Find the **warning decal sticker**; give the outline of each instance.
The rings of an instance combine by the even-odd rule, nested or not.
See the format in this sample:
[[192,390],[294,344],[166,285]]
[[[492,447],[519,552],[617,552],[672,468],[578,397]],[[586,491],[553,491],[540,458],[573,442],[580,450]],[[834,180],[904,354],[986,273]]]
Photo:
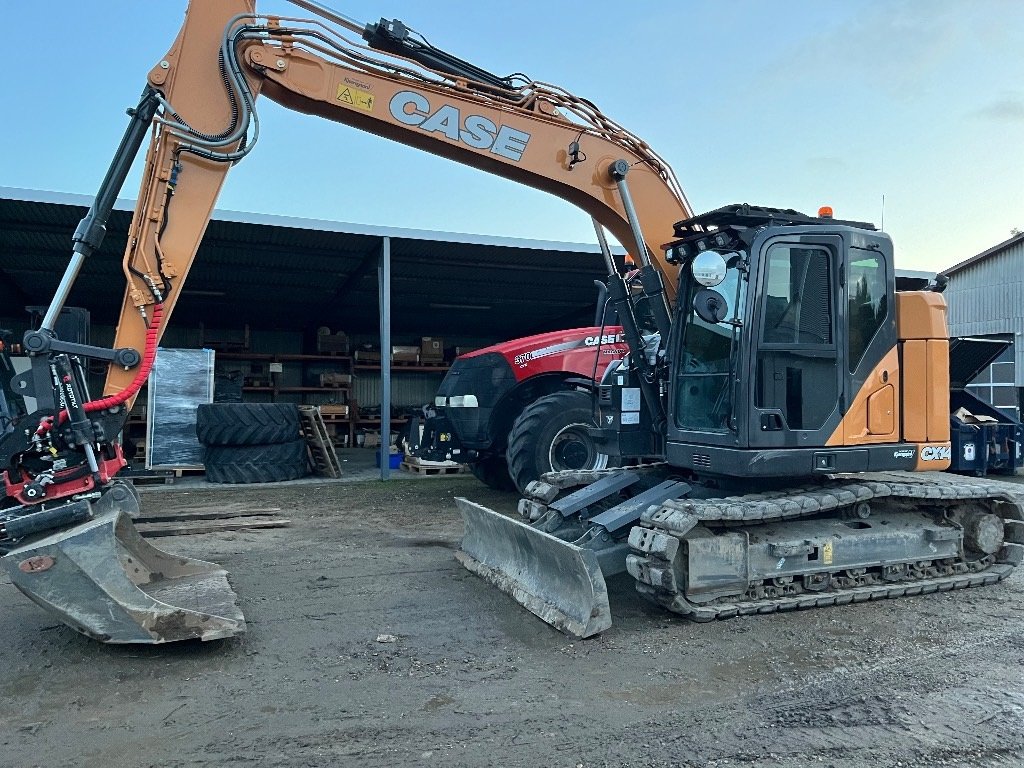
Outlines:
[[373,111],[374,98],[373,94],[368,91],[352,87],[344,84],[339,84],[337,92],[337,100],[346,105],[369,112]]

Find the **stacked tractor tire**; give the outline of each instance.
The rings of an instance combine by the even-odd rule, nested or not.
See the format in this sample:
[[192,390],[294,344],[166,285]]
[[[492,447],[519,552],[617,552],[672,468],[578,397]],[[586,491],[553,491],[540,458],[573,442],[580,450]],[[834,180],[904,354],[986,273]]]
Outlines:
[[207,480],[216,483],[235,483],[242,484],[284,481],[306,476],[309,472],[309,462],[306,442],[301,433],[298,407],[294,404],[274,403],[213,403],[198,406],[196,432],[200,443],[204,446],[204,460]]

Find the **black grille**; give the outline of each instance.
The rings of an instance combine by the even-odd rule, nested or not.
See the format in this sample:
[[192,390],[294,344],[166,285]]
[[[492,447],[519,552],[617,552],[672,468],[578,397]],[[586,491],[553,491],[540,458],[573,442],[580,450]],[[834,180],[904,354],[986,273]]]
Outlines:
[[710,455],[697,453],[692,454],[692,463],[694,468],[707,469],[711,469],[712,464]]
[[503,355],[496,353],[489,353],[466,358],[457,359],[439,387],[438,394],[447,398],[471,394],[477,396],[478,408],[447,407],[445,412],[462,446],[466,448],[483,449],[489,448],[495,438],[490,432],[492,411],[499,400],[515,386],[515,375]]

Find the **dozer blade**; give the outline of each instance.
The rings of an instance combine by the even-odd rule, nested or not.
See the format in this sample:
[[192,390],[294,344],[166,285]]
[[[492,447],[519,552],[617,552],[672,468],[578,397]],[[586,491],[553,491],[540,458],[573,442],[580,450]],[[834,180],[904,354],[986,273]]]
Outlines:
[[597,634],[611,627],[611,616],[606,584],[595,553],[458,496],[456,502],[465,524],[465,534],[456,558],[469,570],[485,579],[552,626],[581,638]]
[[87,522],[31,540],[0,559],[15,586],[33,601],[76,630],[101,642],[153,644],[193,639],[212,640],[244,633],[246,624],[224,570],[216,564],[163,552],[144,540],[130,520],[138,511],[138,503],[132,490],[116,481],[94,505],[94,517]]

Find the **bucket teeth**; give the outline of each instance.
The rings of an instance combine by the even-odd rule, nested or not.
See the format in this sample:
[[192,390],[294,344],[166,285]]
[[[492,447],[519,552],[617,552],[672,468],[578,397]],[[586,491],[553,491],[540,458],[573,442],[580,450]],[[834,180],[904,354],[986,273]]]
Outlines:
[[131,515],[139,509],[134,495],[124,484],[114,483],[94,505],[94,517],[87,522],[25,542],[0,559],[15,586],[41,607],[78,631],[102,642],[152,644],[194,639],[211,640],[241,634],[246,624],[227,579],[227,572],[216,564],[163,552],[146,542],[131,523]]

